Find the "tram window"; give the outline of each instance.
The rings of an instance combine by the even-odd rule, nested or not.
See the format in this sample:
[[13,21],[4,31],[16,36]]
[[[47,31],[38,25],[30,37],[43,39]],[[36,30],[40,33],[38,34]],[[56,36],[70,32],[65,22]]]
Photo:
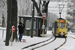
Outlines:
[[65,28],[65,23],[59,23],[59,27],[61,28]]

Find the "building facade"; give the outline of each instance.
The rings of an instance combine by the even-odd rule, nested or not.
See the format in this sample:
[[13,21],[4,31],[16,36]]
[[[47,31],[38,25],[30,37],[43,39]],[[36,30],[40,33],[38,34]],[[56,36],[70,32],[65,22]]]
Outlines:
[[75,23],[75,2],[71,1],[72,2],[67,3],[67,17],[65,18],[67,18],[69,22],[74,23]]

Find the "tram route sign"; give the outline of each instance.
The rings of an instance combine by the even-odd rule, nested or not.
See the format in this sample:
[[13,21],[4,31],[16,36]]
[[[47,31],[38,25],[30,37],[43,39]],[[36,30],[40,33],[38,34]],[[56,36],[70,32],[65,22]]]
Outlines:
[[42,19],[46,19],[46,13],[42,13]]
[[15,26],[12,26],[12,30],[14,33],[15,29]]

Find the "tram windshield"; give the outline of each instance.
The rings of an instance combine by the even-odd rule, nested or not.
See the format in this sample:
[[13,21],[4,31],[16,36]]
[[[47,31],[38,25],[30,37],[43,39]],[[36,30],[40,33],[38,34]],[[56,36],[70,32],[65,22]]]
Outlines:
[[59,23],[59,27],[61,28],[65,28],[65,23]]

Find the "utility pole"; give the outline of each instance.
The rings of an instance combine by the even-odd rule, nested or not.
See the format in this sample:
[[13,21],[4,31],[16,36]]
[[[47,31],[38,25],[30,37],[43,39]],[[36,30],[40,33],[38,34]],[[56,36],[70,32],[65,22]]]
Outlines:
[[11,26],[10,28],[11,21],[12,9],[11,11],[12,7],[12,0],[7,0],[7,25],[6,36],[6,40],[5,45],[8,46],[9,46],[9,37],[10,35],[9,36],[11,29],[10,31]]
[[34,10],[35,0],[33,0],[33,4],[32,15],[32,21],[31,32],[31,36],[33,39],[33,31],[34,19]]
[[59,11],[60,17],[61,19],[61,14],[60,5],[59,3]]
[[43,1],[42,10],[42,17],[43,21],[42,30],[42,37],[44,37],[45,29],[45,25],[46,13],[44,10],[45,10],[46,2],[47,1]]
[[47,6],[46,18],[46,23],[45,21],[46,25],[46,34],[47,32],[47,25],[48,21],[47,23],[48,19],[48,8]]
[[[41,25],[43,24],[41,23],[42,21],[41,19],[37,19],[37,24],[38,24],[37,26],[39,27],[37,29],[39,29],[37,30],[39,32],[37,33],[39,38],[41,36]],[[40,8],[41,8],[41,0],[39,0],[39,13],[38,14],[39,17],[42,14],[40,13]],[[41,22],[39,23],[39,21]],[[40,24],[40,25],[39,25]]]
[[60,16],[61,19],[61,12],[59,12]]
[[[60,15],[60,19],[61,17],[61,13],[62,13],[64,6],[65,5],[63,4],[59,4],[59,13]],[[61,6],[63,6],[63,7],[60,7]]]
[[40,11],[41,5],[41,0],[39,0],[39,11],[38,15],[40,15]]

